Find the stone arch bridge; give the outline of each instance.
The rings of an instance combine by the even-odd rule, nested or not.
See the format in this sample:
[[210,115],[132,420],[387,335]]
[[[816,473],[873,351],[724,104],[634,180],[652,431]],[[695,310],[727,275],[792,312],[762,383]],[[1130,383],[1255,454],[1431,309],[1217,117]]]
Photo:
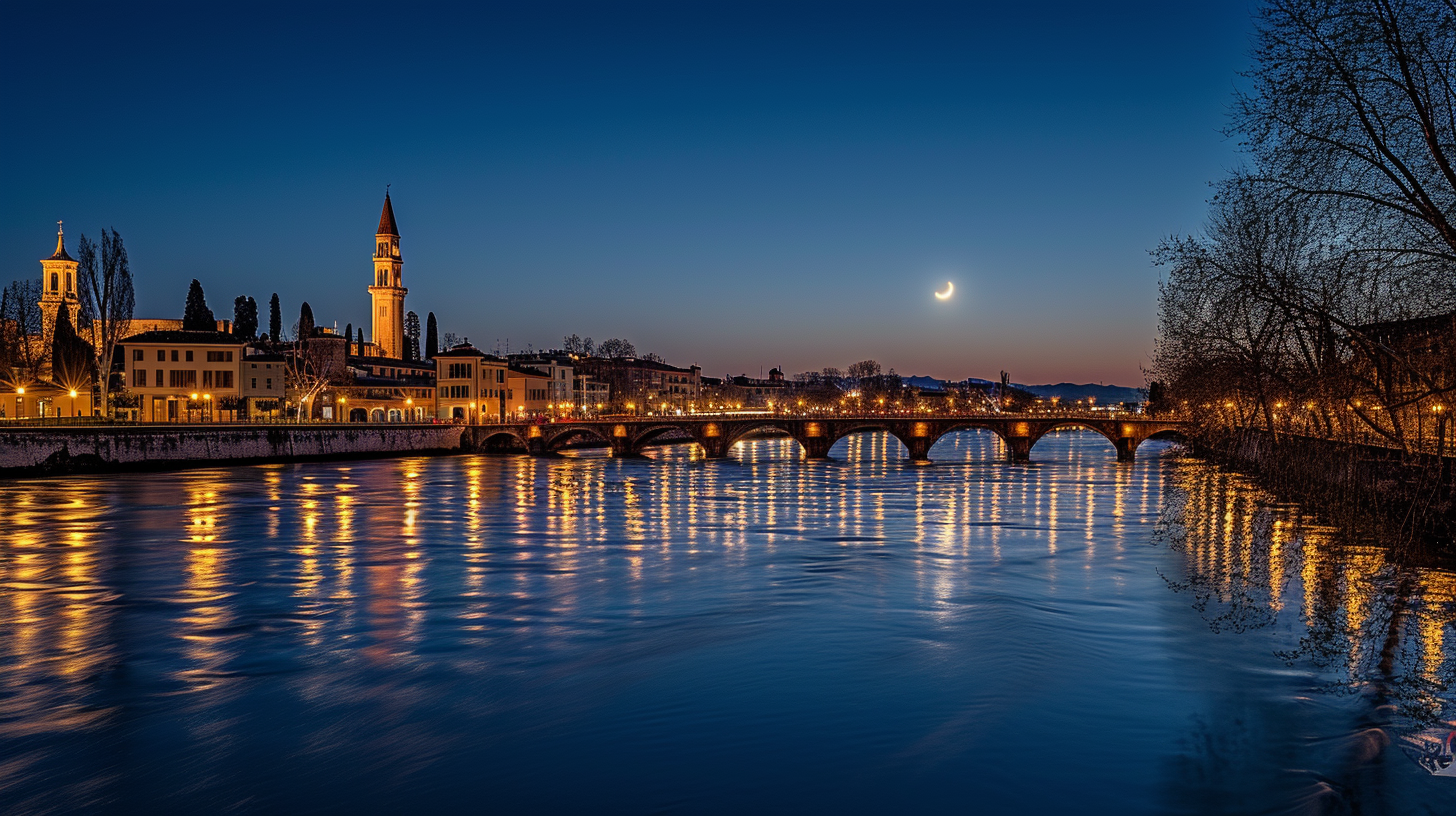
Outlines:
[[1115,445],[1118,461],[1132,461],[1139,445],[1152,438],[1182,438],[1182,421],[1141,416],[1097,416],[988,414],[932,417],[866,416],[855,417],[737,416],[626,417],[544,423],[520,422],[467,427],[462,437],[462,448],[485,452],[522,452],[544,456],[587,443],[607,443],[615,456],[639,456],[646,446],[667,441],[695,442],[709,459],[725,457],[736,441],[765,432],[788,435],[802,446],[809,458],[827,458],[832,445],[853,433],[887,431],[904,445],[913,461],[928,461],[931,448],[944,434],[965,429],[988,429],[1004,442],[1009,462],[1028,462],[1033,445],[1048,432],[1064,428],[1085,428],[1100,434]]

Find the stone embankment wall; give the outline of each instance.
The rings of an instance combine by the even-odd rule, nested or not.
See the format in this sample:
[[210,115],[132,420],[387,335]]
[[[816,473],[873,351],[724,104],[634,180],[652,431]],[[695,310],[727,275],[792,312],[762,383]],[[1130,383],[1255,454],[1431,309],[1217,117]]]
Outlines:
[[455,451],[460,448],[462,427],[448,425],[259,425],[175,426],[12,428],[0,427],[0,478],[69,473],[340,458],[352,458]]

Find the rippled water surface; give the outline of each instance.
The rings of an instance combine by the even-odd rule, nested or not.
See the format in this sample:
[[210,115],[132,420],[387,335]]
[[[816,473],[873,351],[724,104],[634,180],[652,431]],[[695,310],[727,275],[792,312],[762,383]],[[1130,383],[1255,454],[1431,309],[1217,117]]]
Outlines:
[[840,444],[831,462],[803,462],[791,440],[745,442],[728,462],[700,462],[688,448],[662,448],[649,460],[453,456],[0,483],[0,813],[432,812],[557,813],[1456,813],[1456,779],[1428,775],[1401,744],[1449,719],[1454,576],[1437,568],[1397,567],[1380,549],[1350,545],[1231,475],[1149,442],[1134,465],[1119,465],[1102,437],[1068,432],[1041,441],[1029,466],[1005,465],[991,436],[967,431],[940,443],[929,467],[910,467],[893,438],[867,433]]

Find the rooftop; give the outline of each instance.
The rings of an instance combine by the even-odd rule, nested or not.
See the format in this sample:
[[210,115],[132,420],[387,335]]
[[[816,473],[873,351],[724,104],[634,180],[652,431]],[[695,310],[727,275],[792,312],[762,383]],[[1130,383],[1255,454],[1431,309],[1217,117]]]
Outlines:
[[157,330],[144,332],[124,338],[120,343],[127,344],[141,344],[148,343],[181,345],[190,344],[209,344],[242,346],[247,342],[227,332],[213,331]]
[[389,235],[395,237],[399,236],[391,201],[388,191],[384,202],[380,220],[377,232],[380,235]]

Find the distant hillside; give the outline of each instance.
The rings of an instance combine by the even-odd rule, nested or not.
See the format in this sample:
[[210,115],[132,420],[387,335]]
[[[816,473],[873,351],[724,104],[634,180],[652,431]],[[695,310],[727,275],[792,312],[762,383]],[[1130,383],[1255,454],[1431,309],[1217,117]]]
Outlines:
[[[1127,402],[1142,402],[1144,397],[1138,388],[1110,385],[1061,383],[1053,385],[1024,385],[1012,383],[1013,387],[1043,398],[1057,397],[1067,402],[1094,397],[1099,404]],[[940,389],[946,385],[947,381],[925,376],[910,376],[902,378],[906,385],[922,389]],[[993,382],[977,378],[969,378],[952,385],[970,385],[984,388],[994,385]]]
[[1099,404],[1126,402],[1142,402],[1144,397],[1140,389],[1113,385],[1059,383],[1054,385],[1023,385],[1018,387],[1044,398],[1059,397],[1063,402],[1094,397]]

